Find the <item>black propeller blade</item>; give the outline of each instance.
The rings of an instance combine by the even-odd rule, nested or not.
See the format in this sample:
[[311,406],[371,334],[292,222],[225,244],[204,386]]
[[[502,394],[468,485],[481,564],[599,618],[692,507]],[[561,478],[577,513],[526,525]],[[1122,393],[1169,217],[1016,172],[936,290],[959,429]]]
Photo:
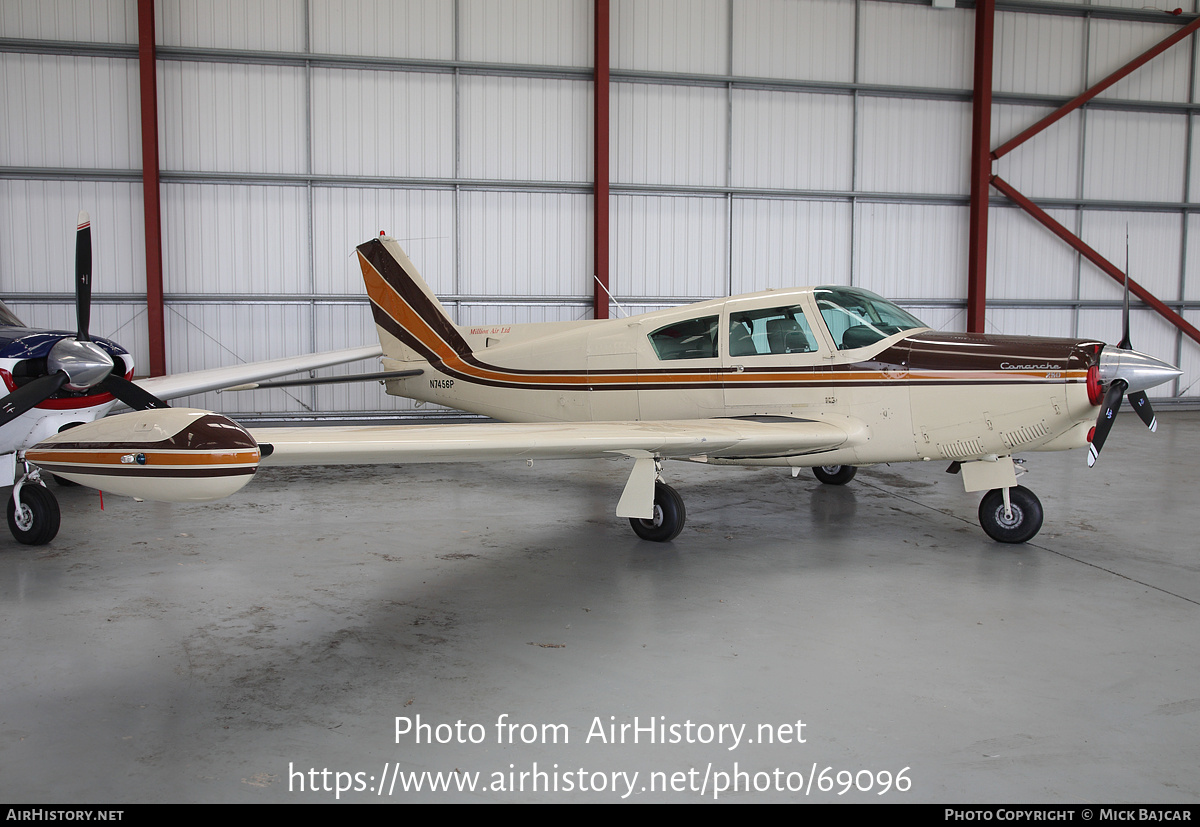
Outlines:
[[1157,431],[1157,421],[1153,410],[1144,391],[1138,391],[1127,396],[1135,412],[1152,433]]
[[[1105,396],[1089,447],[1088,466],[1093,466],[1097,459],[1120,408],[1122,397],[1129,388],[1129,380],[1118,377],[1113,379]],[[1117,353],[1118,361],[1136,357],[1141,358],[1144,366],[1147,358],[1133,351],[1130,332],[1129,282],[1128,269],[1128,233],[1126,243],[1126,272],[1124,286],[1122,337],[1117,347],[1126,353]],[[1157,429],[1156,417],[1144,389],[1165,380],[1159,379],[1146,385],[1145,367],[1143,369],[1139,389],[1129,394],[1130,403],[1141,420],[1154,433]],[[1129,370],[1128,376],[1137,376],[1136,362],[1129,368],[1121,367],[1121,371]],[[1170,367],[1160,363],[1150,370]]]
[[50,372],[26,383],[0,400],[0,426],[7,424],[52,396],[67,385],[78,392],[100,387],[134,409],[164,408],[167,404],[120,375],[110,355],[90,340],[90,308],[92,289],[92,251],[90,217],[86,211],[80,211],[76,241],[76,267],[75,282],[77,321],[76,340],[60,339],[51,350],[47,360]]
[[5,425],[50,397],[65,385],[69,380],[68,375],[60,370],[52,374],[41,376],[23,385],[0,400],[0,426]]
[[170,407],[168,404],[134,383],[113,372],[97,386],[110,393],[132,409],[138,410],[164,408]]
[[76,276],[77,341],[89,341],[92,263],[92,252],[90,218],[86,211],[79,212],[76,246]]
[[1089,447],[1088,463],[1089,467],[1094,465],[1111,429],[1121,405],[1122,399],[1128,386],[1124,379],[1114,379],[1103,401],[1100,412]]
[[[1129,399],[1139,417],[1151,432],[1156,432],[1157,428],[1156,418],[1145,391],[1137,391],[1128,395]],[[1130,334],[1129,283],[1128,244],[1128,230],[1127,228],[1126,249],[1126,273],[1124,283],[1123,314],[1123,336],[1118,346],[1123,349],[1133,350]]]

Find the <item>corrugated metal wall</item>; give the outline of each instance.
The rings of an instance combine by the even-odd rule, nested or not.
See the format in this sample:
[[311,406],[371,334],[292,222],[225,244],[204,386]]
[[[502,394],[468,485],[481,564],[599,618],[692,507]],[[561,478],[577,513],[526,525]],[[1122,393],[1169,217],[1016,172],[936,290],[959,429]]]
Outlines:
[[[577,319],[589,316],[592,273],[592,3],[586,0],[161,0],[156,5],[168,370],[180,371],[370,342],[375,334],[350,251],[383,228],[398,238],[462,323]],[[935,326],[962,330],[965,317],[973,11],[888,0],[612,0],[612,292],[629,312],[794,283],[854,283],[898,299]],[[73,328],[71,288],[73,220],[81,206],[93,213],[97,248],[95,332],[116,337],[147,365],[135,2],[2,2],[0,14],[0,289],[32,323]],[[996,171],[1112,260],[1122,264],[1128,224],[1132,274],[1194,323],[1200,323],[1194,148],[1196,45],[1189,39],[996,164]],[[1134,2],[998,4],[993,146],[1173,31]],[[1020,212],[996,198],[989,214],[989,331],[1119,338],[1119,288]],[[240,414],[407,410],[370,385],[205,396],[193,403]],[[1200,350],[1147,310],[1133,314],[1136,346],[1183,364],[1181,384],[1159,390],[1196,397]],[[1195,0],[1171,0],[1191,14]]]

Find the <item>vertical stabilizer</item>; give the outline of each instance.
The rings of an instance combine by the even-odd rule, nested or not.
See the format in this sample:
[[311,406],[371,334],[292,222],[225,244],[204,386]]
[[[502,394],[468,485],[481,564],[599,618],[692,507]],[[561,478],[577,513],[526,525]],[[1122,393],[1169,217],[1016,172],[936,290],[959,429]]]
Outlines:
[[454,361],[470,354],[471,349],[450,319],[445,309],[422,278],[397,241],[389,236],[373,239],[357,247],[359,261],[385,357],[401,361],[425,360],[434,363]]

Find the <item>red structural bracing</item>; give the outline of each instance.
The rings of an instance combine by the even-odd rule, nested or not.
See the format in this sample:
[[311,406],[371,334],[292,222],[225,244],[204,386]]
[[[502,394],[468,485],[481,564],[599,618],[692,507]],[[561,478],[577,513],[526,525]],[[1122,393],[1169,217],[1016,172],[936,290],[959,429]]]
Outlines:
[[998,159],[1081,106],[1155,57],[1161,54],[1200,28],[1200,17],[1190,23],[1105,78],[996,149],[991,154],[992,159]]
[[610,83],[609,79],[610,61],[610,23],[609,0],[594,0],[595,63],[594,94],[594,249],[595,277],[593,281],[594,319],[609,319],[609,189]]
[[[1123,286],[1128,276],[1084,242],[1075,234],[1059,223],[1030,200],[998,176],[992,176],[991,184],[1021,207],[1044,226]],[[1135,281],[1128,279],[1129,290],[1193,340],[1200,344],[1200,331],[1193,326]]]
[[149,330],[149,376],[160,376],[166,374],[162,254],[161,245],[161,214],[159,168],[154,0],[138,0],[138,27],[142,154],[148,324]]
[[[990,142],[991,77],[994,31],[994,0],[979,0],[976,7],[975,78],[974,76],[969,280],[968,291],[968,331],[983,331],[986,296],[986,264],[988,189],[989,183],[1120,284],[1124,285],[1127,277],[1123,272],[1005,181],[990,172],[991,162],[1002,157],[1154,58],[1200,29],[1200,17],[1194,20],[990,153],[986,150]],[[1200,343],[1200,332],[1146,289],[1130,279],[1129,290],[1195,342]]]

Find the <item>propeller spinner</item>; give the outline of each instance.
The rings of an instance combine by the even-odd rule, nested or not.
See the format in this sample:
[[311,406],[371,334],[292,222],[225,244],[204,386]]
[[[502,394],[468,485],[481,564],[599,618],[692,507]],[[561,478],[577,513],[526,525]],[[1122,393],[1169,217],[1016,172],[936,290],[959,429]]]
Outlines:
[[79,392],[97,388],[108,392],[132,408],[139,409],[168,407],[165,403],[113,371],[115,362],[109,353],[91,340],[89,332],[90,319],[92,252],[90,218],[86,211],[80,211],[77,231],[75,288],[77,316],[77,333],[74,339],[64,338],[55,343],[46,359],[47,372],[18,388],[0,400],[0,427],[51,397],[62,388]]
[[1097,380],[1100,387],[1107,387],[1089,447],[1088,458],[1089,467],[1094,465],[1111,429],[1126,393],[1135,411],[1151,432],[1157,431],[1157,421],[1145,391],[1181,375],[1182,371],[1170,364],[1151,356],[1132,350],[1129,328],[1129,300],[1128,277],[1126,277],[1123,313],[1123,335],[1118,347],[1104,346],[1097,368]]

